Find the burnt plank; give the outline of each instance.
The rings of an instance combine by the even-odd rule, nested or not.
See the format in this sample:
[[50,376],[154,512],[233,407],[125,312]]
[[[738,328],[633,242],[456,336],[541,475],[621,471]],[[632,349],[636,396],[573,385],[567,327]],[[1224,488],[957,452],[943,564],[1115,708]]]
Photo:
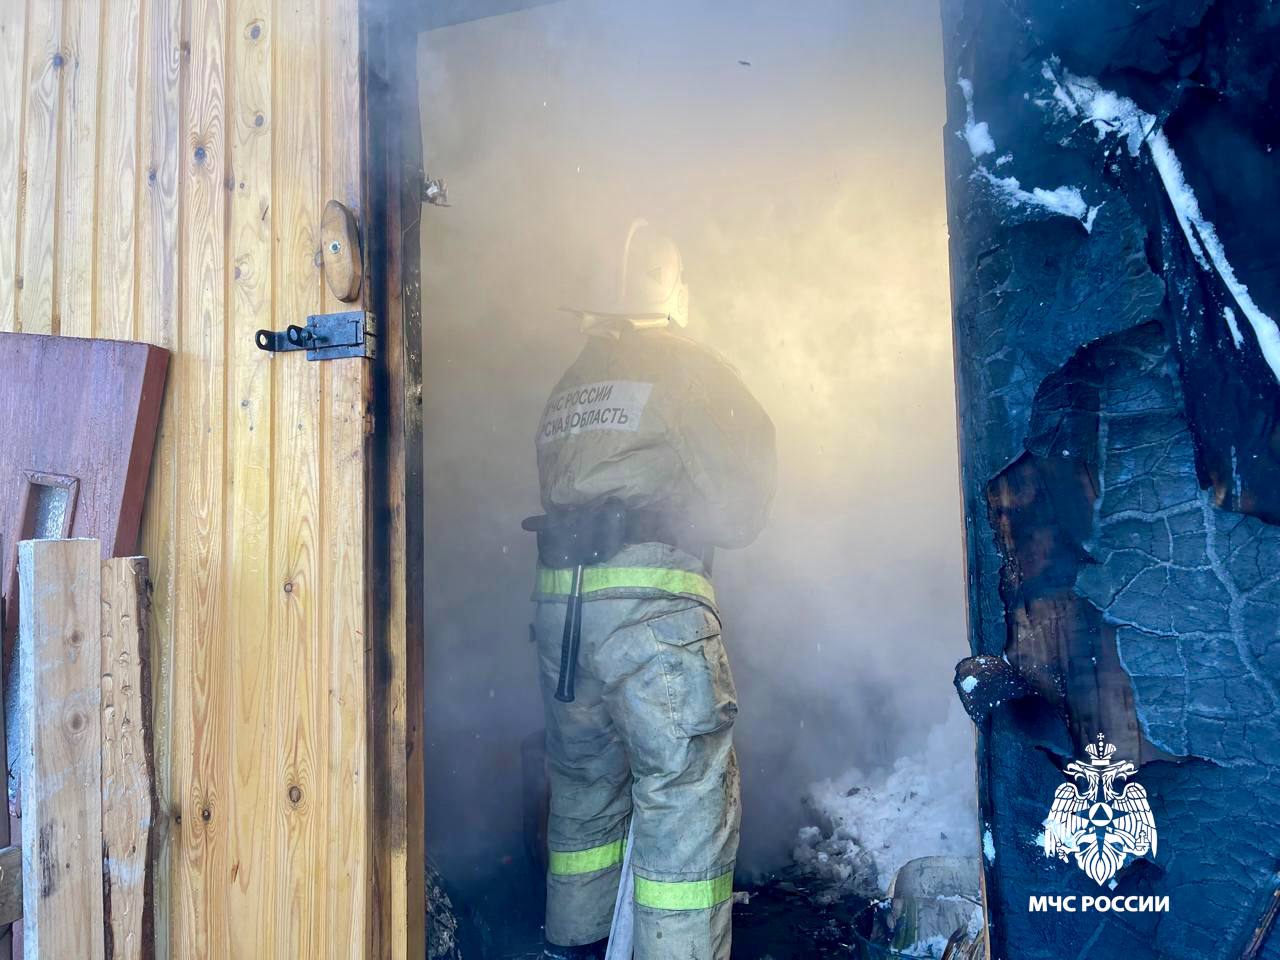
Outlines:
[[102,563],[101,700],[102,764],[101,786],[106,953],[113,960],[149,960],[154,957],[153,856],[156,840],[157,796],[153,761],[149,615],[150,601],[149,561],[144,557],[110,559]]

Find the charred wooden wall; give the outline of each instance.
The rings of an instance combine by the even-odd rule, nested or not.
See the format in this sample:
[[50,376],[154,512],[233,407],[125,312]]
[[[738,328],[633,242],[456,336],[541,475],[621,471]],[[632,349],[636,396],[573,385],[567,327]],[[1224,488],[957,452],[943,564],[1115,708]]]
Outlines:
[[[1280,7],[1251,0],[943,0],[949,115],[946,139],[970,625],[973,653],[1006,658],[1018,674],[998,697],[965,699],[980,723],[987,889],[993,924],[994,958],[1240,958],[1266,907],[1280,864],[1280,342],[1280,153],[1272,153],[1280,134]],[[1028,896],[1108,893],[1077,869],[1045,857],[1037,842],[1064,764],[1101,731],[1137,764],[1157,817],[1159,850],[1122,870],[1114,892],[1168,894],[1168,914],[1028,913]],[[1280,933],[1273,933],[1259,956],[1280,959]]]

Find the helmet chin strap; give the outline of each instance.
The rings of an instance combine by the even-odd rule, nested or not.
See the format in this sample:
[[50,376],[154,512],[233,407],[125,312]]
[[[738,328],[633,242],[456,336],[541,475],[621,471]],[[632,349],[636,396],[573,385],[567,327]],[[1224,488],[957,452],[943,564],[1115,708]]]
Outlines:
[[669,316],[657,318],[632,318],[623,322],[635,330],[660,329],[672,326],[671,318]]

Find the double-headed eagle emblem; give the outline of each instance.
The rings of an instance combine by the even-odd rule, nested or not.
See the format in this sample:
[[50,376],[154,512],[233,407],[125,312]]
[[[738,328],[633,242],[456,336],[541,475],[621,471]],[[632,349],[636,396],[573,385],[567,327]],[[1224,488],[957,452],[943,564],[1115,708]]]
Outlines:
[[1130,779],[1137,770],[1131,762],[1112,760],[1116,747],[1099,734],[1097,743],[1085,747],[1090,758],[1087,763],[1072,760],[1063,771],[1073,779],[1058,786],[1048,818],[1044,822],[1044,848],[1046,856],[1056,856],[1065,862],[1073,855],[1079,868],[1101,885],[1111,880],[1129,856],[1144,856],[1157,850],[1157,830],[1145,788]]

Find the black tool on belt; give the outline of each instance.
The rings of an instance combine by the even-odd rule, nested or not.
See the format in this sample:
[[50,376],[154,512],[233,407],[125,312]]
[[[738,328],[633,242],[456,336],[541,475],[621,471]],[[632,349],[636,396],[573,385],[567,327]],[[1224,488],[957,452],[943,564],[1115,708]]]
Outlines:
[[574,701],[574,684],[581,634],[583,580],[585,566],[607,562],[630,543],[663,542],[699,557],[704,551],[690,525],[682,523],[663,511],[627,509],[616,497],[602,503],[588,506],[558,509],[549,514],[527,518],[522,523],[523,530],[537,533],[539,560],[545,568],[573,570],[562,639],[560,670],[555,699],[567,703]]

